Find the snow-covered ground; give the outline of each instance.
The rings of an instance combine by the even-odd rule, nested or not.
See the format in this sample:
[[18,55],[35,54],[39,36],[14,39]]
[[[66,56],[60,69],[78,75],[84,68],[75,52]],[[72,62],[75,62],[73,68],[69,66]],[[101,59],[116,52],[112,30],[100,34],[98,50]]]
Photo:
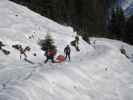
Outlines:
[[[74,37],[76,34],[71,27],[67,27],[60,25],[55,22],[41,16],[31,11],[25,7],[16,4],[7,0],[0,0],[0,39],[6,45],[5,49],[9,50],[12,53],[9,55],[4,55],[1,51],[0,54],[0,100],[133,100],[133,65],[131,61],[121,54],[119,50],[122,45],[125,47],[129,57],[133,54],[133,46],[128,45],[119,41],[99,38],[91,38],[91,42],[96,40],[95,45],[95,49],[90,45],[89,45],[80,38],[80,52],[76,52],[76,50],[71,46],[72,51],[71,62],[58,63],[54,64],[50,63],[44,64],[43,63],[45,59],[44,54],[38,45],[38,41],[44,38],[47,33],[51,34],[51,35],[54,40],[58,50],[58,54],[63,54],[63,50],[66,45],[70,43],[70,41],[74,40]],[[19,59],[19,52],[11,47],[12,45],[17,43],[26,46],[30,46],[31,50],[28,54],[28,59],[36,63],[33,65]],[[38,56],[32,56],[35,52]],[[33,34],[33,38],[29,39]]]

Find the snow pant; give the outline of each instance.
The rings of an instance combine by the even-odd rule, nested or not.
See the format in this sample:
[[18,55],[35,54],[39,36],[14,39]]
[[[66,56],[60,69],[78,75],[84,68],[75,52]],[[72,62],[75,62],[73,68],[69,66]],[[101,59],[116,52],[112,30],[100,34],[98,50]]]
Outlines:
[[69,61],[71,60],[70,57],[70,53],[66,53],[65,57],[65,61],[68,57]]
[[43,62],[47,63],[49,59],[50,60],[52,61],[53,64],[55,62],[54,59],[53,55],[52,57],[48,56],[47,56],[45,61]]

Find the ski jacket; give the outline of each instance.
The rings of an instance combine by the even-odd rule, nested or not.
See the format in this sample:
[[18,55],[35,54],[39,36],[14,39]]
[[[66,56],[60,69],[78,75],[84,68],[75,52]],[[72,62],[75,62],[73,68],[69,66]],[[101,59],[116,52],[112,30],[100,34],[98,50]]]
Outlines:
[[70,47],[65,47],[64,52],[66,53],[70,53],[71,51]]

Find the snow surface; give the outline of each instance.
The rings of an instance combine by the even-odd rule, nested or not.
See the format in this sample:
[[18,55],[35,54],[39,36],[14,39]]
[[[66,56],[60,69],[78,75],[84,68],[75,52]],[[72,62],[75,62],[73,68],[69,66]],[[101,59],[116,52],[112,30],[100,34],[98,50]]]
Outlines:
[[[119,41],[112,40],[99,38],[91,38],[92,45],[93,46],[89,45],[80,38],[80,52],[76,52],[76,50],[71,46],[72,51],[71,62],[66,61],[66,62],[58,64],[58,63],[54,64],[50,63],[44,64],[43,63],[45,59],[44,54],[41,50],[37,43],[39,40],[44,38],[47,33],[51,35],[54,40],[58,50],[58,54],[63,54],[63,50],[66,45],[70,43],[70,41],[74,40],[74,37],[76,34],[71,27],[62,26],[53,21],[43,17],[33,12],[27,8],[14,3],[7,0],[0,0],[0,40],[3,41],[6,45],[5,49],[10,50],[11,54],[7,56],[0,52],[0,100],[133,100],[133,65],[131,61],[121,54],[119,50],[122,45],[125,47],[129,57],[132,58],[133,50],[133,46],[128,45]],[[36,63],[33,65],[28,63],[23,60],[19,60],[19,52],[11,47],[14,44],[21,44],[24,46],[30,46],[31,50],[28,54],[28,59]],[[33,56],[33,53],[37,53],[37,57]],[[35,36],[31,39],[29,39],[29,36],[33,36],[31,35]],[[96,41],[94,46],[93,41]]]

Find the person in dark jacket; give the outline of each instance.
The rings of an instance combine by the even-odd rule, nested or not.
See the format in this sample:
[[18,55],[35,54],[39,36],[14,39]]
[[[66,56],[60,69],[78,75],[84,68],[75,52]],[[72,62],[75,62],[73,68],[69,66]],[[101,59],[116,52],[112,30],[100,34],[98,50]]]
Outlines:
[[79,46],[79,36],[77,36],[79,35],[75,36],[75,47],[77,51],[80,51]]
[[52,50],[46,50],[45,53],[46,58],[45,63],[47,63],[49,59],[53,62],[51,63],[55,63],[54,58],[54,57],[56,54],[56,52]]
[[26,52],[31,50],[32,49],[28,46],[24,48],[23,48],[21,44],[19,48],[20,54],[20,61],[22,57],[22,55],[24,55],[24,59],[27,59],[27,55]]
[[23,49],[21,45],[19,49],[20,53],[20,61],[22,57],[23,54],[26,60],[27,57],[26,52],[27,51]]
[[65,56],[65,60],[68,58],[70,62],[70,56],[71,50],[69,46],[70,45],[67,45],[64,50]]
[[77,45],[78,47],[79,41],[79,36],[75,36],[76,47]]

